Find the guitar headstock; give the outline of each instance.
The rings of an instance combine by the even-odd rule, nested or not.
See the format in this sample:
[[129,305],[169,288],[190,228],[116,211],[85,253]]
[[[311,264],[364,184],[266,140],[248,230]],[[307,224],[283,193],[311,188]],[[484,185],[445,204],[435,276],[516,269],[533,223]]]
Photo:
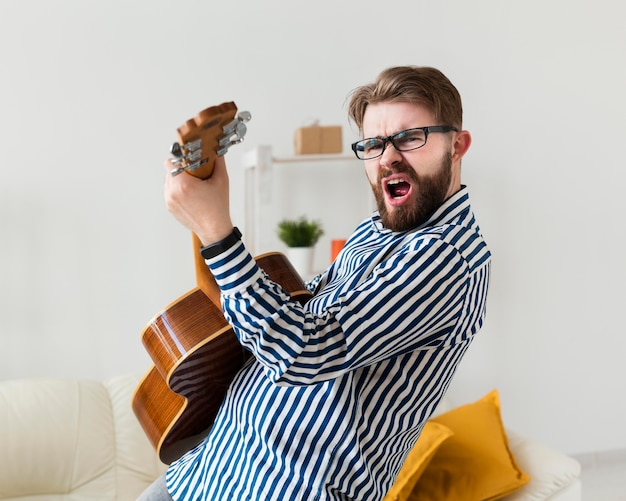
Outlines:
[[172,162],[177,166],[170,174],[175,175],[185,172],[204,180],[212,175],[215,158],[223,156],[231,146],[242,142],[247,131],[246,123],[251,119],[251,115],[248,111],[240,112],[236,117],[237,108],[234,102],[227,102],[219,105],[207,108],[188,121],[177,129],[179,142],[173,144],[170,151],[175,158]]

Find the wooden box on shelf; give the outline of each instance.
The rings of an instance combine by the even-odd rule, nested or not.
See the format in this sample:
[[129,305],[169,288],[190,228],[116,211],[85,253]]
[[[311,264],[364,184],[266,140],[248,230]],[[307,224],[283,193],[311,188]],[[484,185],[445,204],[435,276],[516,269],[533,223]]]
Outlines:
[[342,126],[325,126],[315,125],[308,127],[302,127],[297,129],[295,135],[295,154],[313,154],[340,153],[342,150]]

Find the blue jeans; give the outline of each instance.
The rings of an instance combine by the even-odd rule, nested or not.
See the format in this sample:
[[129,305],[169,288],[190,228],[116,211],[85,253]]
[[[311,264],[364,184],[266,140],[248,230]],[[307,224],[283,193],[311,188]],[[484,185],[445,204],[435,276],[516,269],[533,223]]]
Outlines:
[[165,478],[165,474],[163,474],[140,495],[137,499],[137,501],[173,501],[167,490],[166,485]]

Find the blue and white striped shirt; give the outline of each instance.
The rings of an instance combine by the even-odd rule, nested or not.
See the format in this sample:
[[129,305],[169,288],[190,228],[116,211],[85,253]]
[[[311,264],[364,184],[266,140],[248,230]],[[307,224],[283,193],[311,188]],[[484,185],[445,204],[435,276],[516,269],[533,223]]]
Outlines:
[[462,187],[422,226],[408,232],[392,232],[384,228],[377,213],[359,225],[334,263],[316,280],[317,294],[304,306],[291,302],[282,288],[269,280],[240,242],[208,263],[221,289],[224,312],[242,344],[254,354],[233,381],[207,440],[169,466],[166,485],[175,500],[361,500],[380,500],[387,493],[424,424],[444,394],[460,360],[483,321],[490,273],[490,255],[471,210],[466,187]]

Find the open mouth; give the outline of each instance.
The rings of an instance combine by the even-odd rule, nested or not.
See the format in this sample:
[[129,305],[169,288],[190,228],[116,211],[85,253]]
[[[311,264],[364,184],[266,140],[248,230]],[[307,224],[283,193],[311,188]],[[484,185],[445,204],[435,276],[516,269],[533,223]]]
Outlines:
[[411,188],[410,184],[402,179],[396,178],[386,182],[387,190],[389,194],[392,199],[399,199],[407,196]]

